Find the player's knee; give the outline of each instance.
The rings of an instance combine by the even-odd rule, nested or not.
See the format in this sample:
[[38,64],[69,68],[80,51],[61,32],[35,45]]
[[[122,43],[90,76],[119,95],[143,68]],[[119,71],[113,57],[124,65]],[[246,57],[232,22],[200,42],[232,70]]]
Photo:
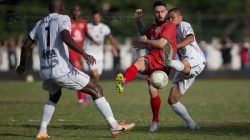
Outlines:
[[145,66],[144,62],[145,64],[144,60],[145,61],[143,57],[139,57],[141,58],[138,58],[134,64],[137,68],[139,71],[143,70]]
[[97,85],[96,85],[93,90],[93,99],[97,99],[101,97],[103,97],[103,90],[101,86]]
[[168,99],[168,104],[171,105],[175,104],[179,101],[178,100],[176,97],[172,96],[171,95]]
[[59,90],[55,93],[50,95],[49,98],[49,100],[56,104],[57,104],[61,96],[61,89]]
[[177,85],[174,85],[171,90],[170,96],[169,96],[168,100],[168,104],[171,105],[175,104],[179,101],[179,97],[180,98],[178,93],[177,92]]

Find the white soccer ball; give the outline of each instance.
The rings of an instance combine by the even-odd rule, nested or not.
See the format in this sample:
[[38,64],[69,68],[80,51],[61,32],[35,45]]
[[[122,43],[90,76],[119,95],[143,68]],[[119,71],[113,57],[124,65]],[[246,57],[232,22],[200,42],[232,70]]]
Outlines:
[[167,84],[168,82],[168,76],[165,72],[161,71],[156,71],[152,73],[150,78],[150,82],[155,88],[160,89],[164,88]]

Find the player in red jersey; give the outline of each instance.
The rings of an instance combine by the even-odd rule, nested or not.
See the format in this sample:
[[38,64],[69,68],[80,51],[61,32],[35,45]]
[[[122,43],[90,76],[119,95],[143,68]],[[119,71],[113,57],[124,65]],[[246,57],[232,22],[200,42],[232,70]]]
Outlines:
[[124,74],[118,74],[116,78],[116,87],[119,93],[123,92],[125,85],[134,80],[138,72],[147,76],[149,92],[151,99],[151,107],[153,115],[152,123],[149,131],[154,132],[159,129],[159,118],[158,116],[160,108],[161,100],[159,96],[159,89],[154,88],[149,81],[149,78],[152,73],[157,70],[161,70],[166,72],[168,74],[170,73],[170,69],[167,67],[168,63],[172,60],[172,57],[175,57],[177,47],[176,40],[176,26],[171,22],[166,21],[167,9],[166,5],[161,2],[155,2],[153,8],[154,8],[155,24],[151,25],[147,30],[142,29],[142,25],[140,19],[142,16],[142,10],[140,9],[136,10],[135,16],[141,35],[146,35],[139,38],[136,42],[139,49],[146,48],[150,51],[147,55],[140,57],[126,70]]
[[[83,47],[85,36],[95,43],[97,42],[89,35],[87,27],[87,22],[82,19],[81,16],[81,10],[80,6],[76,5],[74,7],[73,5],[71,12],[72,16],[71,21],[71,35],[73,39],[77,44],[78,46]],[[76,68],[80,70],[83,70],[83,66],[82,59],[81,55],[74,51],[75,50],[70,49],[69,52],[69,59],[71,64]],[[81,104],[86,104],[90,103],[89,96],[81,91],[77,91],[78,103]]]

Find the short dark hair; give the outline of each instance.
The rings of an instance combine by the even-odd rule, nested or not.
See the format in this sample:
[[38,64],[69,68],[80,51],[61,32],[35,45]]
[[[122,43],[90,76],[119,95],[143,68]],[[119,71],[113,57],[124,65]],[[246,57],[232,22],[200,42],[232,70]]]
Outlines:
[[182,15],[182,12],[180,8],[173,8],[169,10],[168,13],[173,12],[178,13],[176,14]]
[[156,1],[155,3],[154,1],[153,8],[154,8],[158,6],[162,6],[167,7],[165,3],[161,1]]
[[92,10],[92,16],[96,14],[100,14],[101,16],[101,14],[98,10],[94,10],[93,12]]

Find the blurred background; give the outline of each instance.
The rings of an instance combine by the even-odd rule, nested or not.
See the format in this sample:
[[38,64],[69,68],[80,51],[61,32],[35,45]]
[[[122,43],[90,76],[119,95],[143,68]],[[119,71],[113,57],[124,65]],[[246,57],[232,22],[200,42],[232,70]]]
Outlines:
[[[201,78],[250,78],[250,8],[250,0],[242,0],[238,1],[232,0],[218,0],[214,1],[202,0],[164,0],[169,8],[178,7],[182,9],[185,20],[191,23],[195,33],[197,41],[202,49],[207,59],[207,65],[206,69],[200,77]],[[144,10],[145,14],[143,20],[145,25],[151,24],[154,20],[152,14],[152,5],[155,0],[146,0],[142,1],[128,0],[76,0],[72,1],[66,0],[66,14],[68,14],[73,5],[78,4],[81,6],[83,13],[83,19],[91,23],[91,12],[98,9],[103,15],[103,22],[110,26],[113,35],[119,43],[120,51],[119,57],[113,57],[111,51],[111,47],[107,41],[105,49],[104,71],[108,74],[103,74],[103,78],[113,78],[113,74],[119,71],[124,71],[133,61],[137,57],[145,54],[145,51],[136,52],[132,47],[131,40],[139,35],[137,31],[133,17],[135,9],[140,8]],[[18,79],[14,72],[15,68],[19,64],[20,50],[23,41],[35,23],[37,21],[48,14],[47,6],[47,2],[38,0],[0,0],[0,80],[8,79]],[[38,50],[35,45],[31,51],[28,63],[28,71],[24,77],[31,76],[38,80],[39,63]],[[84,70],[89,71],[86,65]]]

